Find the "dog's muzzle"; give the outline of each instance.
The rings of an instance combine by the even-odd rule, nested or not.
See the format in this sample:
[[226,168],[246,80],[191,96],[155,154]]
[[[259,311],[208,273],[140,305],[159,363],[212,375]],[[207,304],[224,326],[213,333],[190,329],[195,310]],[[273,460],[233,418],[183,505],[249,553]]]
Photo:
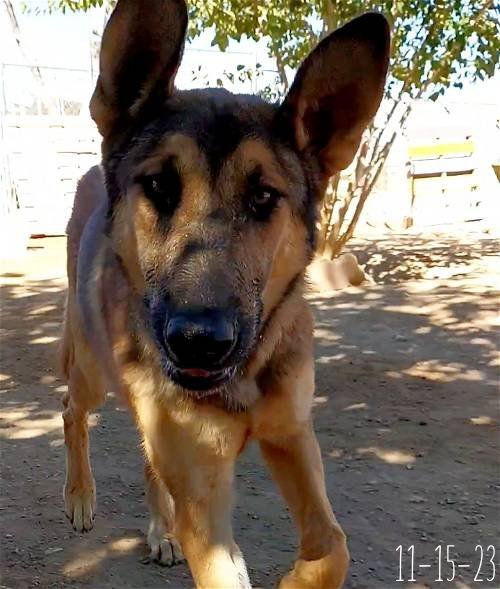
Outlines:
[[231,365],[231,359],[237,343],[238,337],[235,319],[231,313],[215,309],[205,309],[200,311],[176,313],[166,319],[161,332],[161,343],[166,353],[167,359],[167,369],[172,380],[183,387],[192,390],[205,390],[218,387],[228,380],[234,375],[235,367]]

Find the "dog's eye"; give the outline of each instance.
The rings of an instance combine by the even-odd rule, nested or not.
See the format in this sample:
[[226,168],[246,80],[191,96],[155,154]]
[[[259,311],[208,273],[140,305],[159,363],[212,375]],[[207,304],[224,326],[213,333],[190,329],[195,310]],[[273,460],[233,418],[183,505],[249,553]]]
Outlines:
[[262,187],[258,187],[253,190],[249,200],[249,207],[252,214],[256,219],[261,220],[267,219],[275,208],[280,195],[274,188],[263,186]]
[[180,199],[182,186],[179,174],[171,162],[167,162],[164,166],[163,170],[158,174],[146,175],[141,176],[138,180],[145,194],[151,201],[160,214],[172,214],[176,207]]

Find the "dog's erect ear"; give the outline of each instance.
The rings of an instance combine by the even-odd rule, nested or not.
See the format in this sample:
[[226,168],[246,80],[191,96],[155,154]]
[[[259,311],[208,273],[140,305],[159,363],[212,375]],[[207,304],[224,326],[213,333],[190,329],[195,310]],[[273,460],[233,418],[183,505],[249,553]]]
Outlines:
[[356,154],[364,129],[376,113],[382,98],[390,53],[390,30],[385,17],[377,13],[368,13],[353,20],[324,39],[306,59],[299,69],[292,86],[281,108],[281,113],[293,129],[295,144],[300,151],[309,150],[318,158],[325,176],[330,176],[348,166]]
[[172,91],[174,80],[182,55],[187,25],[187,8],[184,0],[119,0],[103,32],[100,55],[100,72],[90,104],[91,115],[104,138],[110,135],[118,121],[125,121],[135,115],[143,104],[154,94],[167,95]]

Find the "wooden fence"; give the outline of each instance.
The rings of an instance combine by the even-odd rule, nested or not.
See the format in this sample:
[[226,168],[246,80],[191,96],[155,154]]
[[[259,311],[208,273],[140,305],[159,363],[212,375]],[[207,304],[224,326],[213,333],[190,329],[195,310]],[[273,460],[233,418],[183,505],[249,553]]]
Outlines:
[[17,195],[18,204],[23,214],[28,232],[33,235],[54,235],[63,234],[71,210],[76,183],[83,173],[91,166],[99,162],[100,142],[95,126],[88,116],[25,116],[7,115],[4,121],[5,145],[7,149],[6,163],[11,190]]

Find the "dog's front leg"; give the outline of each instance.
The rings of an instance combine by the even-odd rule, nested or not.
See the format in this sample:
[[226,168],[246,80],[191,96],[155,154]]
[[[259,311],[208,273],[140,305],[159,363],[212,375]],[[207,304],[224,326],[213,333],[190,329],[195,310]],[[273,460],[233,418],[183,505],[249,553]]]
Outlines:
[[137,414],[144,436],[145,448],[151,465],[170,492],[175,502],[175,536],[179,541],[198,589],[250,589],[250,583],[242,555],[233,538],[231,523],[233,471],[235,461],[246,440],[246,426],[234,417],[217,410],[198,411],[195,405],[178,416],[166,411],[146,397],[137,402]]
[[333,513],[326,492],[323,466],[319,447],[310,421],[292,435],[281,438],[275,436],[270,440],[261,440],[260,444],[263,455],[291,510],[300,532],[300,553],[293,570],[282,579],[279,589],[338,589],[342,586],[348,569],[349,557],[345,536]]
[[[247,589],[251,587],[243,557],[233,538],[231,520],[233,464],[219,462],[212,464],[208,471],[205,466],[197,472],[190,473],[191,482],[180,494],[176,492],[176,532],[198,589]],[[200,483],[204,488],[200,490]]]

